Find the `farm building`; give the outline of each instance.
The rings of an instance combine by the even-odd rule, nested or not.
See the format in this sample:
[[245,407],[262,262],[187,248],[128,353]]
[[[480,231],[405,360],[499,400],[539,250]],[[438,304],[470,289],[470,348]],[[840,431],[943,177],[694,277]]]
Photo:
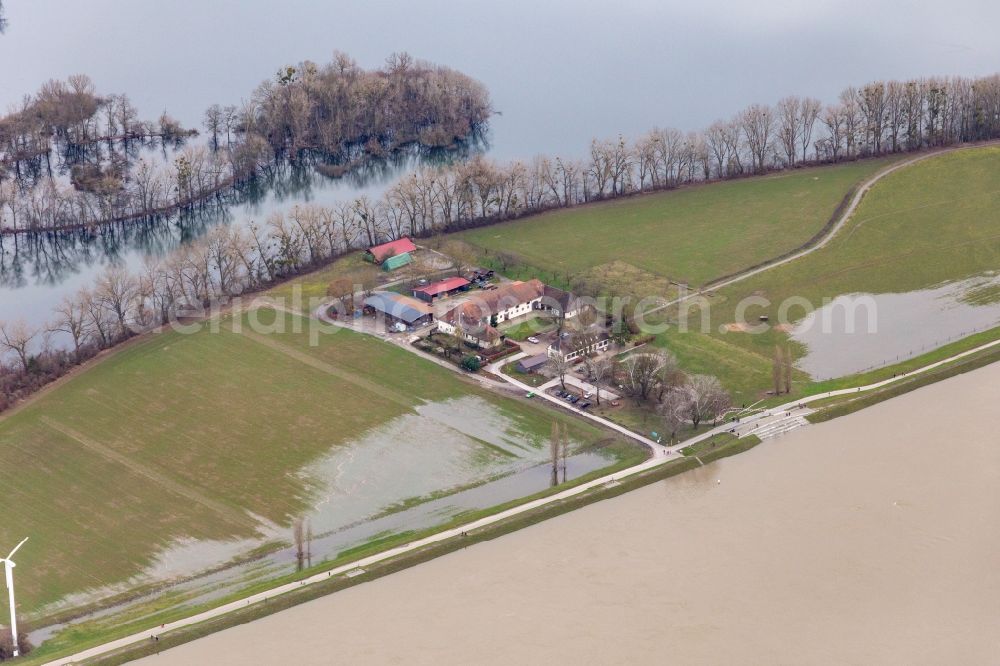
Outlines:
[[572,294],[563,290],[548,285],[544,285],[542,298],[536,307],[538,309],[548,311],[554,315],[566,319],[570,319],[574,317],[578,314],[580,305],[578,299]]
[[495,346],[501,342],[501,336],[495,328],[497,324],[529,313],[539,304],[545,287],[539,280],[535,279],[527,282],[511,282],[494,290],[478,293],[472,298],[446,313],[438,322],[438,329],[445,333],[462,337],[469,342],[481,347]]
[[412,256],[408,253],[401,254],[393,255],[381,262],[381,269],[387,272],[395,270],[412,262],[413,261]]
[[408,238],[404,237],[394,241],[371,247],[367,250],[364,256],[366,260],[376,264],[381,264],[392,257],[408,254],[413,252],[417,249],[414,243]]
[[610,347],[611,339],[607,331],[603,331],[582,333],[558,338],[547,350],[548,356],[554,358],[560,357],[566,361],[573,361],[588,355],[605,351]]
[[444,297],[451,295],[457,292],[467,290],[470,284],[469,280],[459,277],[450,277],[413,290],[414,297],[426,302],[433,302],[435,298]]
[[545,365],[549,361],[549,357],[545,354],[539,354],[537,355],[523,358],[518,361],[517,366],[518,371],[524,373],[534,372]]
[[483,316],[478,306],[473,302],[467,302],[446,312],[437,322],[437,329],[444,333],[458,337],[476,346],[483,348],[495,347],[502,342],[502,337],[495,327],[489,323],[489,318]]
[[374,293],[364,300],[364,309],[367,314],[383,315],[390,324],[401,323],[408,327],[418,327],[433,322],[433,310],[426,304],[410,297],[392,292],[383,291]]

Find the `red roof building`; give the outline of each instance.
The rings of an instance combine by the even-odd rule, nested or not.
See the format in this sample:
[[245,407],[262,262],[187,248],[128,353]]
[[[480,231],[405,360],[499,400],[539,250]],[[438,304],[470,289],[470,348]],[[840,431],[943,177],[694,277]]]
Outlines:
[[413,290],[413,296],[427,302],[432,302],[435,298],[448,295],[452,293],[467,288],[471,283],[467,279],[459,277],[450,277]]
[[375,263],[380,264],[389,257],[396,256],[415,251],[417,249],[414,243],[407,237],[369,248],[366,253],[368,259]]

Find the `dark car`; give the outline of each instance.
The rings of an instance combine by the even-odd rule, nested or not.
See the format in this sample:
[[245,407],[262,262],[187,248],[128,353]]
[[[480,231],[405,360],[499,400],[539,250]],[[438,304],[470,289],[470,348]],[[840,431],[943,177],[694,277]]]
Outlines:
[[580,397],[578,396],[574,395],[569,398],[570,402],[574,404],[578,403],[580,401]]
[[580,409],[587,409],[593,404],[590,402],[585,402],[580,405],[579,404]]

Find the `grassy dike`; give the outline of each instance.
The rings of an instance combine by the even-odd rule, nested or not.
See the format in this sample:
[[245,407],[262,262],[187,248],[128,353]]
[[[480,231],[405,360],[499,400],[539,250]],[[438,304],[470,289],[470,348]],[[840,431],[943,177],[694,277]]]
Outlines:
[[[861,393],[858,397],[838,397],[816,403],[818,410],[806,417],[812,423],[819,423],[850,414],[865,408],[943,380],[981,368],[1000,360],[1000,345],[976,353],[926,372],[904,378],[897,382],[883,388]],[[999,332],[1000,329],[992,329]]]

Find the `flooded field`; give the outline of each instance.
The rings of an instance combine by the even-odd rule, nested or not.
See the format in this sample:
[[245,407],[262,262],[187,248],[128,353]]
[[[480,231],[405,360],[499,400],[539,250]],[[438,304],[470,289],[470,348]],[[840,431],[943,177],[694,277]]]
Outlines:
[[[547,438],[522,429],[517,420],[481,398],[468,396],[457,399],[426,403],[417,408],[417,414],[405,414],[369,431],[355,442],[333,449],[329,455],[299,472],[308,485],[318,489],[312,509],[301,518],[310,535],[304,547],[309,565],[334,559],[344,551],[384,539],[438,526],[465,512],[482,510],[545,490],[552,484]],[[143,605],[167,594],[175,596],[178,606],[189,607],[236,592],[247,584],[295,572],[299,555],[290,529],[271,525],[264,528],[262,538],[230,541],[184,539],[159,555],[144,572],[112,590],[101,589],[75,595],[46,610],[77,607],[113,594],[150,585],[156,588],[122,604],[87,615],[78,620],[113,621],[118,614],[142,612]],[[617,453],[599,450],[581,451],[581,443],[572,441],[564,475],[570,480],[616,463]],[[38,643],[68,627],[62,624],[37,629],[31,637]],[[264,555],[251,556],[255,549],[263,549]]]
[[282,659],[305,665],[338,662],[357,664],[665,663],[892,664],[994,663],[1000,648],[1000,559],[1000,454],[992,423],[975,417],[990,413],[1000,397],[1000,365],[994,365],[923,389],[844,418],[794,431],[743,454],[384,578],[209,637],[145,660],[156,665],[249,663],[274,648],[273,637],[281,636]]
[[926,352],[954,340],[1000,324],[1000,276],[985,276],[950,283],[929,289],[893,294],[850,294],[839,296],[801,321],[791,332],[792,338],[808,347],[807,355],[796,364],[817,380],[839,377],[894,363]]

